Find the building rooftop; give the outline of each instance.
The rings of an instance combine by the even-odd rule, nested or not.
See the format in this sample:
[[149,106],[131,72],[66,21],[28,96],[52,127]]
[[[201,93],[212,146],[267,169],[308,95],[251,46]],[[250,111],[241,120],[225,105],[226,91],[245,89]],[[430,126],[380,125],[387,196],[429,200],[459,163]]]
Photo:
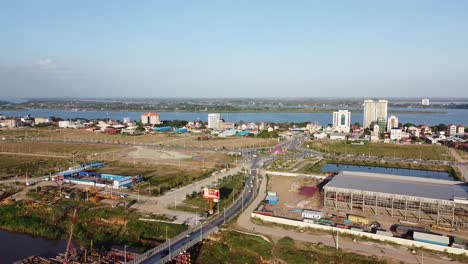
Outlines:
[[468,185],[463,182],[443,180],[385,174],[358,172],[343,171],[334,177],[329,183],[325,185],[324,189],[335,188],[348,189],[362,191],[375,192],[425,198],[443,200],[448,200],[453,201],[455,198],[463,200],[468,200]]

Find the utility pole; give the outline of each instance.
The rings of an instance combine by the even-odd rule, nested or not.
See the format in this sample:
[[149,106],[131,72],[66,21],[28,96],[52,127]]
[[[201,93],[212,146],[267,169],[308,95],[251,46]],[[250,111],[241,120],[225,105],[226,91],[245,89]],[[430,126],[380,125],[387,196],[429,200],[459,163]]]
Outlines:
[[339,249],[339,232],[337,232],[336,241],[336,249]]

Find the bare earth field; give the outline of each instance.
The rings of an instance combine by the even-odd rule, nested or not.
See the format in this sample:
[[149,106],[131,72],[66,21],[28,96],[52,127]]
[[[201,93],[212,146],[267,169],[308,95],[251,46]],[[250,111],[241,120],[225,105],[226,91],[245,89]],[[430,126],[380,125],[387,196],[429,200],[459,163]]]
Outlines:
[[276,192],[279,197],[279,201],[278,205],[268,205],[268,210],[273,211],[275,215],[292,218],[302,219],[300,212],[292,212],[293,209],[321,209],[321,197],[318,191],[313,197],[309,198],[299,194],[301,186],[317,186],[318,182],[316,180],[299,177],[271,176],[270,185],[269,183],[268,191]]
[[104,133],[88,131],[83,129],[69,129],[47,128],[23,128],[19,129],[0,130],[0,136],[9,139],[47,140],[55,141],[59,140],[64,142],[71,141],[78,141],[90,143],[123,144],[144,144],[173,147],[189,147],[219,149],[229,149],[233,150],[242,148],[255,147],[274,146],[278,141],[274,139],[253,138],[249,137],[214,138],[206,140],[200,140],[197,138],[209,135],[205,133],[192,134],[157,133],[141,135],[132,135],[118,134],[112,135]]

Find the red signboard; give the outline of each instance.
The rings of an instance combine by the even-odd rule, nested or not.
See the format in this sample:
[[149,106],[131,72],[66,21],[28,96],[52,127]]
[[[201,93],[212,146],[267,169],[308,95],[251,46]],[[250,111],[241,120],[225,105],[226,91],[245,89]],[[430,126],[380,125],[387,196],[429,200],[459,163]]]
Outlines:
[[213,189],[204,188],[202,192],[202,195],[204,199],[213,200],[219,200],[220,194],[219,195],[219,190]]

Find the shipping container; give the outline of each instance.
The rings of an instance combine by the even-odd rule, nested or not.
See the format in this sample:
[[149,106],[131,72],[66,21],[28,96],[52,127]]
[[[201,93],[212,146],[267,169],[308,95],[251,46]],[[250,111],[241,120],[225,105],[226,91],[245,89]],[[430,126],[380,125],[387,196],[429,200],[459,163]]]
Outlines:
[[323,218],[322,218],[317,222],[322,225],[333,226],[333,221],[329,219]]
[[438,245],[447,246],[449,245],[449,237],[445,236],[431,234],[418,232],[414,232],[413,234],[413,238],[415,241],[429,243]]
[[255,211],[254,213],[267,216],[273,216],[273,212],[267,211]]
[[323,217],[323,213],[319,211],[305,210],[303,210],[302,213],[302,217],[305,218],[317,219],[317,220]]
[[357,223],[369,224],[369,220],[367,218],[355,215],[348,215],[348,220],[352,220],[350,221]]
[[335,227],[338,228],[343,229],[347,229],[349,228],[345,225],[341,224],[336,224]]

